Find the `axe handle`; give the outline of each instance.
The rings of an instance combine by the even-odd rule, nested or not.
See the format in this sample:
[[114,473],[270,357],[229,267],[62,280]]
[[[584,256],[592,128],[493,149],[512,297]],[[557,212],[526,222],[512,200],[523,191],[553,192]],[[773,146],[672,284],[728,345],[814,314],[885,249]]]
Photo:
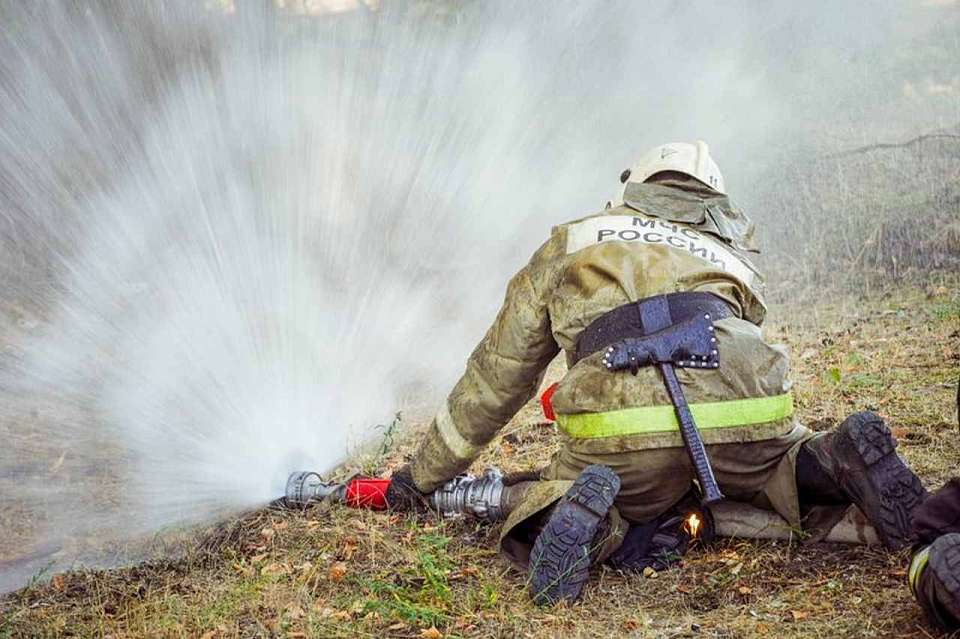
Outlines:
[[702,440],[700,436],[672,364],[668,363],[659,363],[659,367],[676,414],[681,435],[703,493],[703,503],[710,504],[723,500],[724,496],[720,490]]

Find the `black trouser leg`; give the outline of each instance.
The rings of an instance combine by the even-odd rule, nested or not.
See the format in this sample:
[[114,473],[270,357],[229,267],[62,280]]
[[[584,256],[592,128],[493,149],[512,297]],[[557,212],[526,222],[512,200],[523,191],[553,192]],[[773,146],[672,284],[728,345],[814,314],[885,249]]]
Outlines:
[[[797,457],[796,466],[796,476],[799,499],[801,508],[818,505],[832,505],[850,503],[849,499],[836,480],[832,472],[821,464],[816,454],[809,449],[808,444],[804,443],[801,447]],[[818,442],[822,445],[829,446],[829,442]],[[830,434],[821,439],[831,438]]]

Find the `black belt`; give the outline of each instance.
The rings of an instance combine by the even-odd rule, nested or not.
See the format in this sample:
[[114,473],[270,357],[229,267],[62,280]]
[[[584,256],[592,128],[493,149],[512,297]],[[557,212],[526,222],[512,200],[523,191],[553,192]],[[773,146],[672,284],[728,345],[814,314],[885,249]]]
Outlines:
[[[626,304],[609,311],[592,322],[581,332],[576,341],[572,364],[624,338],[645,336],[650,332],[645,330],[639,309],[641,304],[653,298],[644,299]],[[711,293],[701,292],[681,292],[658,296],[666,299],[670,317],[675,324],[707,313],[714,321],[735,315],[729,304],[721,298]]]

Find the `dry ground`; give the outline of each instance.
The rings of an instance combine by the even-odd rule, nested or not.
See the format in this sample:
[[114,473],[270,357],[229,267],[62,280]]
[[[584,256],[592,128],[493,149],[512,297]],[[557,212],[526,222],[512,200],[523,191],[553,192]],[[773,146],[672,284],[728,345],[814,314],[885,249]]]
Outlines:
[[[522,577],[511,572],[495,553],[497,531],[464,521],[442,521],[318,506],[304,513],[265,509],[211,532],[181,560],[160,560],[128,569],[69,573],[38,583],[0,601],[0,637],[64,636],[159,637],[494,637],[937,637],[924,622],[905,586],[906,554],[891,555],[873,548],[724,540],[689,554],[682,567],[647,578],[600,569],[581,602],[570,607],[538,608],[528,603]],[[960,368],[960,278],[956,274],[861,296],[809,295],[807,300],[791,299],[770,320],[767,335],[792,347],[799,414],[814,429],[830,428],[851,411],[869,407],[886,415],[901,443],[901,451],[931,488],[957,472],[960,450],[954,393]],[[512,471],[542,464],[558,444],[555,431],[528,405],[476,466],[494,463]],[[409,442],[363,464],[365,471],[395,466],[409,450]]]

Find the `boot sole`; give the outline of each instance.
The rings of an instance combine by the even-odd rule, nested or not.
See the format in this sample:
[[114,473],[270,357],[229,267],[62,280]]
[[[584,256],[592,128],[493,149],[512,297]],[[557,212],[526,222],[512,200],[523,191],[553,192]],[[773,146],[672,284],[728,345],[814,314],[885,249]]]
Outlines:
[[593,465],[585,468],[555,508],[542,532],[538,536],[531,551],[528,584],[531,599],[538,605],[553,604],[562,600],[573,601],[577,599],[589,575],[594,538],[599,525],[611,507],[620,488],[620,478],[606,466]]
[[879,499],[866,501],[857,482],[841,477],[841,484],[845,491],[851,494],[875,529],[883,545],[889,550],[898,550],[910,544],[912,513],[922,502],[927,493],[919,479],[906,465],[896,452],[897,442],[880,416],[869,412],[862,412],[849,416],[841,426],[842,446],[852,449],[860,463],[858,469]]
[[951,533],[937,538],[930,548],[928,563],[928,568],[933,570],[934,575],[942,587],[944,592],[949,595],[950,601],[944,603],[954,616],[960,615],[960,533]]

